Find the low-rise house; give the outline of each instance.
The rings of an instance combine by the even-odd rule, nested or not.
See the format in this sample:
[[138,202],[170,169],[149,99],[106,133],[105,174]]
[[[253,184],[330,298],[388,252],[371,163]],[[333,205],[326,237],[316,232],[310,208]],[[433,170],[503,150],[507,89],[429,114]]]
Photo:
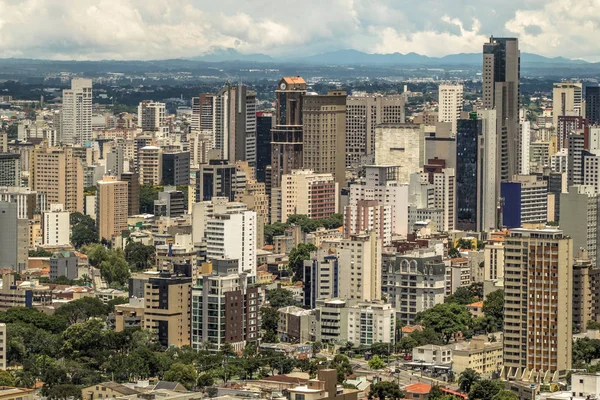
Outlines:
[[409,400],[428,400],[429,393],[432,386],[428,384],[419,382],[405,386],[403,390],[405,395],[405,398]]
[[474,370],[481,375],[491,376],[494,372],[499,373],[503,365],[503,348],[502,333],[499,332],[488,335],[482,335],[473,337],[470,341],[456,343],[449,345],[452,349],[453,370],[457,375],[469,368]]

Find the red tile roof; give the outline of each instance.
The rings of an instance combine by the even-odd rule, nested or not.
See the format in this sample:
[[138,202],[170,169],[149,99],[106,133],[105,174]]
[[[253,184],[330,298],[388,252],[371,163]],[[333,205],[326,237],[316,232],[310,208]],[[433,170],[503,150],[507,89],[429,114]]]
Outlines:
[[424,383],[415,383],[405,387],[405,391],[407,392],[414,393],[425,394],[429,393],[431,389],[431,385]]

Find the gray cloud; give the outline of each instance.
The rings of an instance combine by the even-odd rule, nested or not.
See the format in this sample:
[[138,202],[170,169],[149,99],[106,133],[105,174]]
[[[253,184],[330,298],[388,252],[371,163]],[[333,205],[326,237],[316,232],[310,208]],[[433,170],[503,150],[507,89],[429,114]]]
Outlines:
[[214,47],[231,47],[245,53],[261,52],[273,55],[293,55],[302,56],[332,50],[351,48],[368,52],[414,52],[435,56],[461,52],[478,52],[489,34],[520,36],[522,50],[552,56],[593,59],[600,58],[593,39],[600,33],[599,0],[403,0],[179,0],[0,0],[0,57],[31,57],[65,59],[159,59],[200,55]]

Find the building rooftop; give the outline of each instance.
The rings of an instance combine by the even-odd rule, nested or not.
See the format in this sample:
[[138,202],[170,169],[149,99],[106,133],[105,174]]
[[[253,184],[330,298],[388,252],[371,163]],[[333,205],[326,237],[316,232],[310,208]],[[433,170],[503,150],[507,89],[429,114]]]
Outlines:
[[413,383],[415,384],[407,385],[404,389],[406,392],[422,394],[426,394],[430,392],[432,386],[428,384],[424,383]]
[[471,307],[476,308],[474,307],[481,308],[483,307],[483,301],[479,301],[466,305],[467,307]]

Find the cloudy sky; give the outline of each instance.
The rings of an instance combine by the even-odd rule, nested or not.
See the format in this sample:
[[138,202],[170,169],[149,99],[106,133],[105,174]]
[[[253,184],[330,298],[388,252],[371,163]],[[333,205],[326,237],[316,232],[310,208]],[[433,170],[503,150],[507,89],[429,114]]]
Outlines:
[[305,56],[327,51],[351,48],[369,53],[414,52],[434,56],[463,52],[479,52],[488,35],[519,37],[522,50],[548,56],[560,56],[600,61],[600,45],[596,44],[600,31],[600,0],[264,0],[0,0],[0,57],[20,57],[66,59],[159,59],[200,55],[215,47],[234,48],[243,53],[264,53],[275,56]]

